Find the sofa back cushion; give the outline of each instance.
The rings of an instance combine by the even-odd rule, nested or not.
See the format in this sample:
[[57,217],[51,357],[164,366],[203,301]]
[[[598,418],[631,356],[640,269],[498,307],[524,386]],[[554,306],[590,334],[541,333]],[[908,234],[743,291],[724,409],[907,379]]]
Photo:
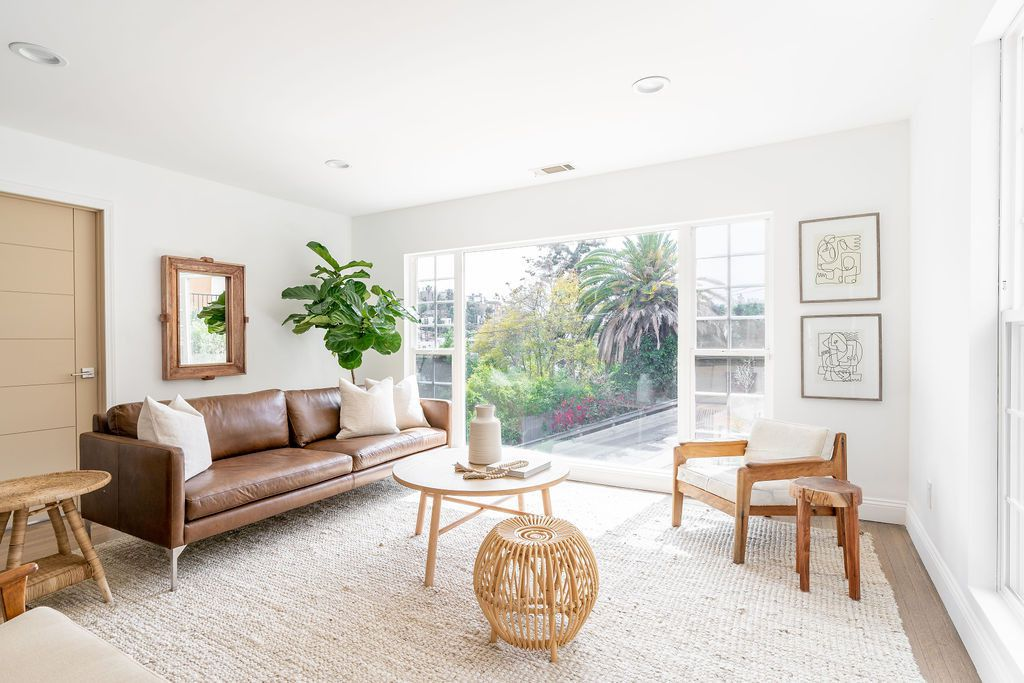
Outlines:
[[[251,452],[287,447],[289,438],[288,419],[284,391],[274,389],[259,392],[188,399],[188,403],[203,415],[207,428],[213,460]],[[116,405],[106,412],[109,431],[115,435],[138,438],[137,425],[142,402]]]
[[340,391],[338,386],[318,389],[285,391],[288,420],[290,425],[293,445],[303,447],[312,442],[335,437],[339,431],[340,405]]

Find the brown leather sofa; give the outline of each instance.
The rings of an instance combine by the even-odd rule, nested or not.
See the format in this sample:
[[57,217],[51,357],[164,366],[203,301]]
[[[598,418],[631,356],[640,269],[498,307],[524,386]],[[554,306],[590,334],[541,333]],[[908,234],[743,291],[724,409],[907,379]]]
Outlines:
[[451,445],[451,403],[433,398],[420,400],[430,427],[405,430],[399,433],[339,440],[334,438],[339,428],[339,392],[338,388],[288,391],[270,390],[253,393],[189,399],[189,403],[204,415],[214,463],[208,470],[186,481],[183,477],[183,457],[180,448],[137,439],[137,423],[142,403],[120,404],[94,417],[93,431],[80,436],[80,468],[109,471],[113,479],[106,487],[82,497],[81,512],[86,519],[168,548],[172,591],[177,585],[177,559],[185,545],[388,477],[395,462],[414,453]]

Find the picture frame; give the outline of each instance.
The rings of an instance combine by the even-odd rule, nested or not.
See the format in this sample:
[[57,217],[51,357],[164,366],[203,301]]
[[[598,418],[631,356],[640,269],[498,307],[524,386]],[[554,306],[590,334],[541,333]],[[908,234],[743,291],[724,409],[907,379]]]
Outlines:
[[801,316],[801,397],[808,398],[872,401],[881,401],[883,396],[882,335],[881,314],[834,314]]
[[800,303],[812,303],[878,300],[881,292],[880,269],[880,214],[876,212],[799,221]]

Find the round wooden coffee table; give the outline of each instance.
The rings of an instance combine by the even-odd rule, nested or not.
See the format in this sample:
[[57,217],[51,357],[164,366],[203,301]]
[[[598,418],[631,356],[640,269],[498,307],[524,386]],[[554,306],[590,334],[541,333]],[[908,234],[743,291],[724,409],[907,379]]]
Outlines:
[[[467,450],[462,448],[436,450],[408,457],[395,464],[392,474],[395,480],[406,487],[421,491],[415,531],[416,536],[422,533],[428,497],[431,501],[431,511],[424,585],[433,586],[437,551],[438,537],[487,510],[514,515],[530,514],[525,509],[525,493],[541,491],[544,515],[552,516],[550,488],[564,481],[569,476],[569,467],[553,461],[550,468],[525,479],[506,477],[488,480],[463,478],[462,474],[454,472],[454,464],[458,462],[467,463]],[[477,509],[445,526],[440,528],[440,514],[443,501],[473,507]],[[502,461],[510,461],[538,455],[538,453],[511,447],[502,447]],[[500,505],[511,496],[518,496],[518,508],[511,508]],[[483,503],[465,498],[500,497],[492,503]]]
[[[59,553],[35,560],[39,568],[28,580],[26,600],[32,600],[60,589],[90,578],[95,580],[105,601],[110,603],[111,595],[104,572],[73,498],[103,488],[111,479],[111,474],[103,471],[81,470],[47,474],[4,481],[0,482],[0,537],[5,532],[7,522],[13,512],[14,518],[6,565],[6,569],[13,569],[21,564],[27,520],[30,515],[46,511],[54,531]],[[66,517],[84,558],[72,552],[64,521]]]

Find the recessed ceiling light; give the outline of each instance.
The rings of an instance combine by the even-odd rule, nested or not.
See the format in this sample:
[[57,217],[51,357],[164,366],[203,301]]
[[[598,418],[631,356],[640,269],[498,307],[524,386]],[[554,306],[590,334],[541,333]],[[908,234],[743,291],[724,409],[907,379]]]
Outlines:
[[19,56],[34,63],[52,66],[63,66],[67,64],[67,60],[52,50],[42,46],[30,43],[22,42],[13,42],[8,45],[10,50]]
[[670,84],[670,79],[663,76],[648,76],[635,81],[632,85],[634,92],[641,94],[652,94],[660,91]]
[[331,159],[324,162],[327,167],[338,169],[348,169],[350,166],[350,164],[342,160],[338,159]]

